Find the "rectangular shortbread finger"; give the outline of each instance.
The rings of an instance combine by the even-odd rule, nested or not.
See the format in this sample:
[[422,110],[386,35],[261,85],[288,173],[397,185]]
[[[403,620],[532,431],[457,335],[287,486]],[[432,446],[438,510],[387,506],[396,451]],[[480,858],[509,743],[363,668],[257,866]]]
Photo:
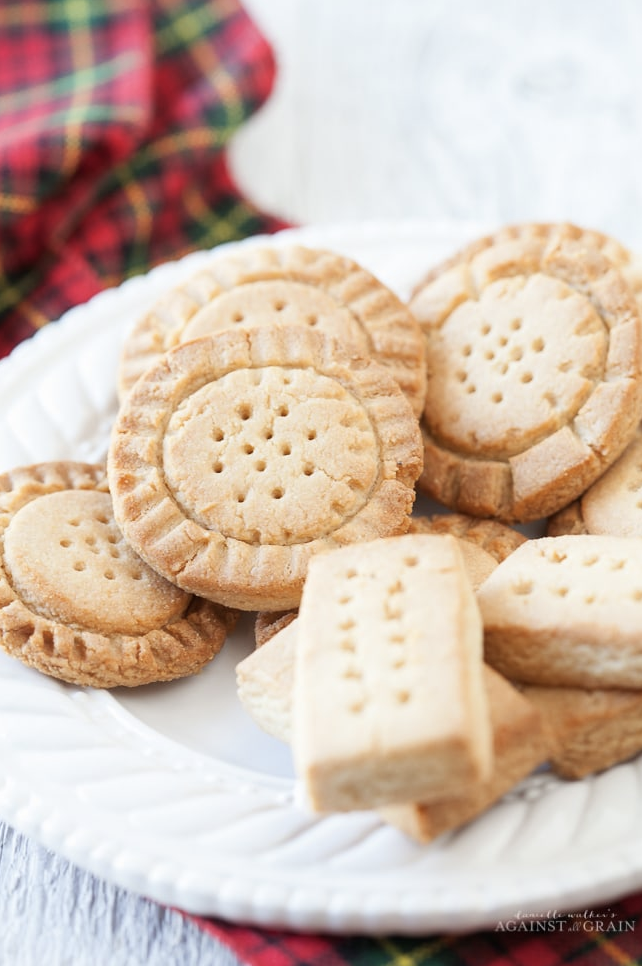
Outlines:
[[290,741],[293,679],[298,620],[296,618],[258,647],[236,666],[237,691],[240,702],[259,726],[269,734],[286,743]]
[[310,804],[318,811],[367,809],[398,801],[429,801],[465,795],[470,783],[485,779],[490,772],[492,749],[489,716],[482,672],[482,628],[477,603],[455,538],[448,536],[408,535],[349,546],[312,558],[299,611],[293,710],[293,747],[295,766],[306,787]]
[[[430,804],[415,802],[384,806],[379,810],[383,819],[424,844],[470,821],[494,803],[535,768],[549,759],[569,768],[569,756],[572,765],[578,750],[584,765],[587,760],[581,740],[585,731],[596,736],[602,734],[599,723],[595,732],[581,724],[588,725],[587,716],[571,714],[572,703],[567,706],[565,734],[581,732],[580,742],[569,742],[567,755],[556,743],[558,714],[548,715],[548,703],[542,699],[542,711],[547,718],[545,727],[536,698],[531,702],[494,670],[485,666],[484,676],[490,709],[494,755],[493,770],[488,780],[471,785],[465,797]],[[241,701],[255,721],[270,734],[286,742],[290,740],[293,675],[298,621],[294,620],[289,626],[276,633],[266,644],[252,653],[237,666],[238,691]],[[642,695],[635,692],[600,692],[599,710],[606,713],[602,696],[608,695],[614,703],[605,701],[611,711],[620,711],[620,696],[628,709],[632,697],[636,698],[639,712],[642,717]],[[560,692],[560,697],[570,689],[526,688],[524,694]],[[594,762],[602,745],[590,741],[590,761]],[[606,746],[613,749],[607,737]],[[642,728],[638,746],[642,744]],[[552,704],[558,703],[553,695]]]
[[380,810],[384,819],[421,842],[428,843],[445,832],[459,827],[483,812],[550,756],[549,736],[538,709],[498,673],[486,666],[485,677],[493,735],[494,763],[490,778],[471,785],[465,797],[433,803],[411,803],[388,806]]
[[567,535],[527,541],[499,565],[479,589],[478,598],[485,628],[485,654],[487,662],[512,681],[557,687],[642,689],[642,540],[601,535]]

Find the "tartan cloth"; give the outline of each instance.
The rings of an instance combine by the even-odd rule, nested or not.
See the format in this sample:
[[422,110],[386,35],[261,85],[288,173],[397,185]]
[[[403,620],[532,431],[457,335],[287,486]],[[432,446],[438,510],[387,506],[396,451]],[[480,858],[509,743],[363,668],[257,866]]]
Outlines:
[[[271,50],[236,0],[2,0],[0,14],[0,357],[39,327],[108,286],[186,252],[285,226],[278,220],[259,211],[241,196],[227,169],[223,150],[231,135],[268,95],[275,75]],[[602,966],[642,964],[642,894],[608,905],[609,917],[597,920],[560,917],[549,931],[511,931],[510,925],[468,936],[362,938],[300,935],[228,924],[218,920],[188,917],[252,966],[345,966],[420,966],[425,963],[452,966],[552,966],[563,963]]]
[[560,966],[567,963],[576,966],[642,966],[642,893],[616,903],[609,903],[568,916],[560,915],[551,920],[537,922],[526,919],[504,920],[491,930],[463,936],[403,937],[326,937],[315,935],[302,935],[230,925],[216,921],[189,917],[234,951],[241,961],[251,966]]
[[40,326],[104,288],[189,251],[284,226],[258,211],[240,195],[227,170],[223,149],[233,132],[267,97],[275,75],[271,49],[236,0],[4,0],[0,5],[0,357]]

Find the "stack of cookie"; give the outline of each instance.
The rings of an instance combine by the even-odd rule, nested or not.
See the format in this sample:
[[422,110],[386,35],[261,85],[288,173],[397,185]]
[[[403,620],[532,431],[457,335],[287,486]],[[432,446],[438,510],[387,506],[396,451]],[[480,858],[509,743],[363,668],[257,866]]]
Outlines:
[[[328,597],[315,596],[317,566],[342,573],[340,553],[313,562],[300,613],[260,614],[256,625],[257,651],[238,666],[239,696],[250,712],[271,734],[294,743],[295,760],[315,808],[377,807],[391,821],[425,842],[471,818],[546,759],[561,777],[578,778],[623,760],[642,749],[642,609],[642,577],[636,531],[642,500],[642,481],[639,427],[642,401],[639,264],[623,247],[602,235],[566,225],[527,225],[508,228],[476,242],[434,270],[416,287],[410,306],[426,338],[427,392],[421,423],[425,460],[418,488],[450,511],[428,519],[413,517],[410,531],[456,535],[484,627],[483,701],[450,693],[450,707],[460,711],[460,729],[448,738],[452,769],[435,791],[432,770],[443,764],[435,737],[421,766],[425,786],[411,805],[390,780],[382,794],[375,778],[389,778],[387,751],[393,726],[390,707],[369,716],[371,748],[366,750],[355,728],[342,727],[340,741],[311,741],[315,703],[309,665],[314,654],[314,679],[321,681],[336,661],[319,608],[330,609]],[[390,697],[399,692],[393,653],[373,645],[366,668],[351,664],[333,679],[338,698],[357,675],[373,708],[372,686]],[[445,639],[434,618],[413,609],[425,605],[441,616],[450,598],[426,579],[404,611],[404,641],[414,633],[431,652]],[[457,783],[457,742],[466,742],[466,720],[481,735],[490,723],[492,764]],[[549,538],[529,540],[507,525],[548,518]],[[479,683],[480,661],[459,654],[459,674]],[[426,708],[423,726],[428,728],[433,708],[418,686],[406,690],[405,707],[415,698]],[[439,552],[427,544],[411,552],[426,566],[441,566]],[[375,542],[357,549],[374,562],[384,548]],[[358,587],[350,598],[366,608],[372,592]],[[366,622],[368,641],[386,624],[383,611],[376,626]],[[339,625],[330,635],[336,648],[347,645]],[[444,688],[453,657],[442,658]],[[345,795],[349,774],[361,786]],[[393,581],[379,558],[379,573]],[[380,611],[387,596],[379,587]],[[359,639],[359,621],[350,630]],[[417,538],[396,538],[399,545]]]
[[[0,478],[0,643],[10,654],[61,680],[100,687],[132,686],[196,673],[217,654],[240,610],[256,612],[257,650],[238,666],[238,695],[260,725],[293,745],[294,760],[313,807],[321,811],[372,808],[422,841],[469,820],[545,760],[567,778],[609,766],[642,749],[642,543],[642,436],[642,325],[637,299],[642,273],[631,253],[610,238],[567,225],[523,225],[477,241],[425,275],[407,305],[353,260],[331,252],[257,245],[220,258],[169,294],[137,323],[123,345],[118,386],[120,401],[106,467],[59,463],[20,468]],[[529,539],[511,526],[548,518],[548,537]],[[439,504],[440,513],[411,517],[417,490]]]
[[237,256],[214,259],[210,267],[170,294],[139,322],[124,345],[119,377],[120,408],[113,431],[107,467],[60,463],[18,468],[0,478],[0,641],[5,650],[40,670],[68,682],[99,687],[134,686],[198,672],[220,649],[238,611],[297,606],[310,558],[319,551],[407,531],[422,459],[418,421],[425,385],[424,345],[419,326],[406,306],[370,274],[343,256],[293,247],[279,250],[257,247]]

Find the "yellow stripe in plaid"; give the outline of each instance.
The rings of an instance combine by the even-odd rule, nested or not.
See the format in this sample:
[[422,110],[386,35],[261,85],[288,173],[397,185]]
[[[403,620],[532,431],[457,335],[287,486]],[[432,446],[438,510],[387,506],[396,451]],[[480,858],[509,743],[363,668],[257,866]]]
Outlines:
[[418,966],[422,963],[426,963],[431,958],[447,947],[453,944],[455,937],[439,937],[428,943],[413,948],[411,952],[406,952],[393,941],[381,937],[376,940],[385,952],[389,953],[390,957],[387,963],[379,963],[378,966]]
[[17,213],[27,213],[36,209],[39,203],[38,199],[28,196],[6,194],[0,193],[0,210]]
[[[49,113],[46,117],[34,118],[21,123],[15,123],[3,134],[3,142],[5,147],[12,143],[20,140],[27,134],[38,134],[47,131],[57,131],[64,130],[68,121],[73,119],[73,110],[67,108]],[[140,108],[127,106],[121,106],[116,112],[111,105],[92,104],[82,109],[83,120],[104,121],[125,120],[138,121],[142,116]]]
[[220,2],[215,6],[206,2],[196,8],[188,7],[181,9],[174,0],[160,0],[160,4],[167,12],[170,22],[155,34],[155,43],[158,54],[163,55],[182,47],[189,47],[193,41],[198,40],[205,34],[217,27],[228,11],[222,12]]
[[633,962],[638,962],[638,960],[632,960],[631,955],[620,948],[614,940],[606,938],[603,934],[590,933],[587,935],[595,935],[597,939],[596,947],[598,946],[619,966],[633,966]]
[[153,213],[144,190],[138,181],[123,181],[122,188],[131,206],[131,212],[134,217],[135,228],[128,239],[128,243],[130,247],[129,262],[136,272],[144,270],[149,260],[149,240],[152,234],[154,220]]
[[25,294],[33,285],[35,277],[35,272],[31,272],[24,276],[22,276],[18,285],[5,282],[6,276],[3,269],[2,275],[3,279],[2,287],[0,289],[0,312],[17,304],[24,298]]
[[41,328],[51,321],[47,316],[37,309],[29,299],[24,299],[21,304],[21,310],[34,328],[37,329]]
[[[166,53],[179,47],[184,47],[201,71],[207,76],[216,76],[216,85],[225,106],[228,125],[236,127],[244,121],[244,110],[239,95],[237,84],[226,70],[209,39],[208,34],[228,12],[219,2],[214,16],[214,7],[210,4],[204,4],[197,8],[187,9],[172,18],[172,22],[157,33],[156,40],[159,53]],[[161,5],[170,13],[176,9],[175,0],[160,0]]]
[[223,242],[237,239],[243,233],[242,228],[248,214],[240,207],[232,208],[223,219],[220,213],[213,211],[205,202],[201,194],[195,187],[185,194],[184,199],[187,211],[191,216],[202,228],[198,238],[200,247],[207,248]]

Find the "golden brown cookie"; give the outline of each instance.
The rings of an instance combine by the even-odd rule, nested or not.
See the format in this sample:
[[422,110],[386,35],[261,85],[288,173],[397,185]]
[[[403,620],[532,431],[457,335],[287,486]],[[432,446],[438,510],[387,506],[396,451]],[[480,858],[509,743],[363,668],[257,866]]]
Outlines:
[[539,710],[551,737],[552,751],[550,762],[552,769],[563,778],[578,779],[610,767],[631,757],[642,750],[642,692],[633,690],[588,689],[561,687],[524,686],[522,692]]
[[472,517],[464,514],[435,514],[429,517],[423,516],[412,516],[409,533],[432,533],[451,534],[464,541],[477,545],[493,557],[498,563],[503,560],[527,539],[523,534],[495,520]]
[[556,536],[566,533],[587,533],[629,537],[642,537],[642,432],[639,428],[633,440],[620,457],[578,500],[549,519],[547,531],[549,536]]
[[482,663],[482,628],[478,608],[456,537],[417,534],[359,544],[317,556],[311,563],[297,621],[292,718],[292,747],[296,772],[305,785],[310,804],[318,811],[339,811],[373,807],[408,800],[432,801],[464,794],[473,782],[486,779],[491,772],[492,745]]
[[297,617],[297,610],[291,610],[289,611],[265,612],[257,613],[254,629],[255,643],[257,648],[262,646],[277,633],[286,627]]
[[[452,534],[462,541],[460,547],[468,574],[475,591],[492,571],[494,566],[525,541],[526,537],[511,528],[492,520],[482,520],[461,514],[436,514],[430,517],[422,516],[411,517],[408,533],[431,533]],[[262,612],[257,615],[254,630],[256,647],[262,646],[275,634],[290,623],[296,617],[297,611],[285,612]]]
[[380,812],[384,819],[421,842],[427,843],[449,830],[457,828],[470,821],[488,808],[548,758],[550,753],[550,740],[542,717],[535,706],[521,694],[506,680],[490,668],[484,666],[485,684],[488,695],[493,741],[494,763],[490,777],[483,781],[471,783],[464,796],[431,804],[412,802],[384,807]]
[[478,591],[477,597],[483,618],[485,660],[512,681],[557,687],[642,689],[642,540],[600,535],[568,535],[527,541],[498,566]]
[[0,645],[6,652],[45,673],[70,683],[100,687],[133,686],[195,674],[216,655],[225,639],[232,615],[206,601],[194,599],[152,571],[126,544],[114,521],[104,467],[71,462],[52,462],[13,470],[0,477]]
[[427,338],[428,385],[423,421],[425,464],[419,487],[452,509],[507,521],[527,521],[552,514],[575,499],[616,459],[631,440],[639,420],[642,397],[641,363],[642,331],[636,299],[622,275],[605,253],[609,245],[596,246],[601,236],[566,225],[524,225],[508,228],[478,241],[429,274],[409,303]]
[[418,424],[406,399],[386,369],[368,360],[346,355],[334,340],[303,326],[229,330],[176,347],[138,380],[117,418],[109,454],[109,478],[117,520],[131,545],[153,568],[185,590],[245,610],[285,610],[298,604],[309,558],[321,550],[407,530],[422,458]]
[[407,396],[417,417],[422,412],[425,389],[425,352],[421,330],[406,305],[377,279],[349,258],[330,252],[292,246],[287,248],[245,247],[231,255],[219,256],[193,277],[163,297],[137,324],[125,342],[120,362],[119,387],[122,399],[139,377],[163,353],[181,343],[229,328],[303,324],[336,338],[353,352],[370,357],[388,369]]
[[[488,666],[484,666],[484,684],[487,692],[493,741],[493,767],[489,779],[470,783],[461,797],[428,804],[415,802],[384,806],[379,811],[384,819],[420,841],[428,842],[450,829],[458,827],[467,822],[487,808],[550,756],[551,749],[557,750],[557,743],[535,705]],[[297,629],[298,622],[292,622],[266,642],[265,646],[257,649],[237,665],[236,672],[239,699],[254,721],[269,734],[285,743],[291,741],[292,721],[292,699]],[[554,689],[530,689],[550,692]],[[638,707],[642,701],[639,695]]]
[[298,627],[294,614],[290,623],[282,627],[240,662],[236,667],[237,694],[242,705],[258,726],[272,736],[287,743],[291,740],[292,720],[292,695],[294,684],[294,672]]

